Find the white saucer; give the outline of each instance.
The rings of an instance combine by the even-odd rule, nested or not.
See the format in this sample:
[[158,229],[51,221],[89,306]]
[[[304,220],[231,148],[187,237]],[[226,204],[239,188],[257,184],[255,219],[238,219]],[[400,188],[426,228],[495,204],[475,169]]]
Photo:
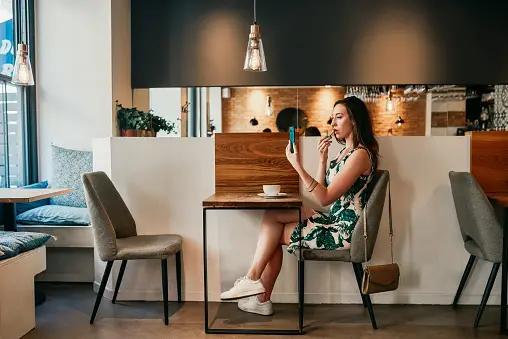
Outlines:
[[264,198],[272,198],[287,197],[287,194],[285,193],[279,193],[276,195],[267,195],[264,193],[258,193],[257,195]]

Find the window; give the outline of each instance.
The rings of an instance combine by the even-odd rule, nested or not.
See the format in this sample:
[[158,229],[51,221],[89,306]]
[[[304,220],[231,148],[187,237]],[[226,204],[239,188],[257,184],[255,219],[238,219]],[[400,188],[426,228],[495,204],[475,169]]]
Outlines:
[[[24,18],[29,18],[28,9],[33,7],[33,1],[17,0],[0,0],[0,187],[20,187],[30,183],[28,161],[28,145],[36,136],[28,135],[29,127],[27,123],[29,116],[26,108],[30,106],[26,99],[31,97],[30,93],[36,89],[11,84],[11,80],[15,58],[15,48],[17,41],[22,41],[19,37],[24,36],[24,41],[28,41],[30,30],[30,25],[26,25]],[[28,52],[33,52],[33,46],[29,46],[32,49]],[[33,44],[33,40],[28,42]]]

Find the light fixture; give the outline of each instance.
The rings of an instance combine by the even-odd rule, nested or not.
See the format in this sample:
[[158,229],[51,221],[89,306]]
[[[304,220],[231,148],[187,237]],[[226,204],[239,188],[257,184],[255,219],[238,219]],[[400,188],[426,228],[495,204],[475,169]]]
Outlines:
[[404,121],[400,116],[399,114],[398,118],[395,123],[396,123],[399,128],[404,122]]
[[270,96],[267,96],[266,100],[265,111],[265,115],[268,116],[273,116],[274,114],[274,110],[272,101]]
[[390,95],[387,99],[387,111],[391,111],[389,112],[393,111],[393,102],[391,98],[390,99]]
[[386,110],[390,112],[394,110],[394,106],[392,98],[392,94],[391,90],[387,89],[387,95]]
[[259,27],[256,20],[256,0],[254,0],[254,22],[250,27],[250,31],[248,43],[244,65],[244,70],[247,71],[262,72],[267,71],[267,69],[263,46]]
[[34,79],[31,65],[30,60],[28,56],[28,45],[21,43],[18,45],[13,73],[11,83],[17,85],[31,86],[34,85]]
[[22,40],[27,39],[28,33],[28,27],[27,12],[26,10],[22,10],[23,13],[20,24],[16,25],[16,40],[21,42],[17,44],[16,56],[12,76],[11,83],[17,85],[26,86],[30,86],[34,85],[34,78],[31,65],[30,59],[28,55],[28,45]]

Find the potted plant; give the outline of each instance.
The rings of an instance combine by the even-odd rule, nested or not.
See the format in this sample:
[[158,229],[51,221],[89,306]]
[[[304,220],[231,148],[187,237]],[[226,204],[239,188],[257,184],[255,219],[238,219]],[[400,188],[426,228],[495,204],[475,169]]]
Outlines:
[[126,108],[117,102],[117,118],[121,133],[121,136],[134,137],[155,137],[157,133],[162,130],[169,134],[174,132],[176,135],[175,123],[169,122],[163,118],[154,114],[152,110],[145,112],[138,110],[136,107],[132,108]]
[[175,123],[168,121],[165,119],[159,116],[155,115],[152,114],[151,119],[152,131],[153,129],[154,135],[152,136],[156,136],[158,132],[162,130],[169,134],[174,133],[172,134],[176,134],[175,125]]
[[128,136],[130,137],[137,136],[136,126],[139,118],[139,111],[135,108],[128,108],[124,107],[117,102],[117,116],[119,127],[121,132],[121,136]]

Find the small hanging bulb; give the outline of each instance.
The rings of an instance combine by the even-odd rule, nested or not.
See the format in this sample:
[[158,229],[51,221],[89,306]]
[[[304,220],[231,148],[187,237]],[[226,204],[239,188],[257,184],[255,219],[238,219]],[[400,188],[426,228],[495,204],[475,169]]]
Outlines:
[[30,60],[28,56],[28,46],[22,43],[18,45],[11,83],[16,85],[20,85],[29,86],[34,85],[34,80]]
[[386,107],[387,111],[391,112],[392,111],[394,110],[394,105],[392,99],[392,97],[391,93],[389,93],[387,99]]
[[265,115],[268,116],[273,116],[274,114],[273,104],[270,96],[267,96],[267,98],[265,108]]
[[396,121],[397,126],[400,127],[404,122],[404,121],[399,115],[398,118]]

